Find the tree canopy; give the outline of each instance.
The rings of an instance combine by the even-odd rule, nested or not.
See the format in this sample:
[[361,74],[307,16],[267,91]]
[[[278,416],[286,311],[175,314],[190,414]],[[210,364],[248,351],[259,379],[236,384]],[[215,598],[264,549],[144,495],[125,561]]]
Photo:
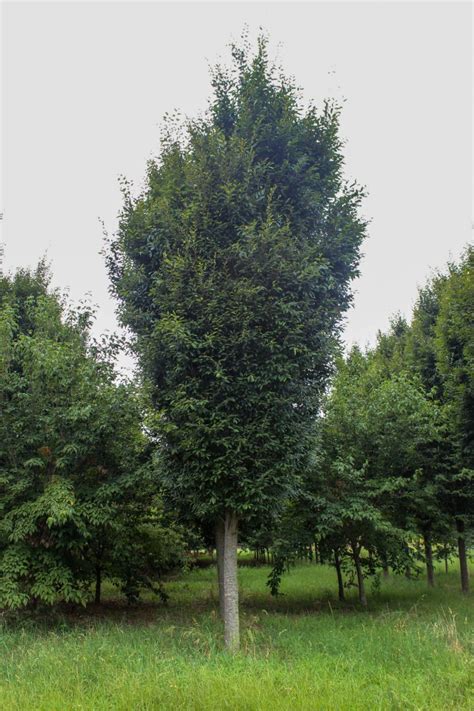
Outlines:
[[174,505],[193,512],[199,520],[218,520],[230,512],[244,520],[253,515],[264,516],[294,493],[307,453],[321,392],[327,378],[342,315],[351,301],[350,282],[356,273],[366,223],[358,214],[363,191],[344,181],[342,143],[338,133],[339,108],[327,102],[320,112],[312,105],[304,109],[297,86],[269,61],[266,38],[261,37],[254,55],[247,46],[233,47],[231,68],[216,67],[212,75],[213,94],[206,113],[198,119],[186,121],[180,135],[169,122],[159,159],[149,163],[145,190],[135,199],[127,190],[119,231],[109,250],[109,270],[115,294],[120,301],[122,322],[132,329],[141,366],[151,386],[160,450],[161,479]]

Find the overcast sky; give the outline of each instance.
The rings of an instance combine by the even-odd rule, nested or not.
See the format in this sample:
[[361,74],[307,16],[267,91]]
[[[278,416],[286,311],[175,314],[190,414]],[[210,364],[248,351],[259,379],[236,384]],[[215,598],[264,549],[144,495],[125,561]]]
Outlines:
[[124,173],[139,188],[147,159],[159,151],[159,126],[164,113],[177,108],[190,116],[205,108],[210,91],[208,64],[228,57],[227,45],[247,24],[254,36],[261,25],[270,35],[272,46],[287,72],[294,75],[306,98],[321,103],[325,96],[345,100],[341,128],[346,141],[346,174],[368,188],[364,211],[371,221],[359,278],[354,284],[356,298],[347,320],[346,342],[372,343],[378,328],[386,329],[390,315],[397,311],[409,315],[419,285],[424,283],[432,268],[442,267],[450,257],[457,258],[471,237],[471,3],[352,2],[310,3],[115,3],[7,3],[2,4],[2,192],[4,269],[33,264],[46,253],[52,264],[55,286],[68,287],[72,298],[77,300],[89,292],[99,309],[96,331],[115,330],[116,323],[101,251],[102,231],[99,217],[113,233],[121,201],[117,178]]

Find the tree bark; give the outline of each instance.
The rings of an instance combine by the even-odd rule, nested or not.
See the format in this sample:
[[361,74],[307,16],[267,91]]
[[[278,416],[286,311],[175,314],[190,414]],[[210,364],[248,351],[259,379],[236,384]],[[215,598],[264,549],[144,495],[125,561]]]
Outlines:
[[445,545],[444,550],[444,554],[445,572],[447,575],[449,567],[448,564],[448,547],[449,546]]
[[96,573],[95,580],[95,604],[100,604],[101,602],[101,587],[102,577],[101,575],[102,571],[100,565],[96,565],[95,572]]
[[217,564],[218,587],[219,599],[219,614],[223,620],[225,616],[224,611],[224,606],[225,602],[224,597],[224,551],[225,533],[224,520],[219,518],[216,525],[216,542]]
[[228,650],[232,652],[238,651],[240,643],[239,624],[239,601],[237,561],[238,527],[238,519],[236,513],[227,511],[225,516],[224,529],[225,533],[224,538],[224,574],[223,578],[224,586],[224,633],[225,645]]
[[462,592],[466,594],[469,592],[469,575],[467,561],[466,543],[464,535],[465,529],[464,522],[457,519],[456,524],[458,535],[458,552],[460,565],[461,587]]
[[367,600],[365,591],[364,576],[363,578],[362,568],[360,560],[360,546],[352,544],[353,556],[354,562],[355,564],[358,583],[359,599],[360,604],[365,607],[367,606]]
[[427,575],[427,582],[430,587],[434,587],[434,573],[433,560],[432,547],[430,535],[427,532],[424,536],[424,544],[425,556]]
[[339,555],[337,550],[334,550],[334,558],[338,584],[338,597],[339,601],[344,601],[345,599],[343,579],[342,575],[341,566]]

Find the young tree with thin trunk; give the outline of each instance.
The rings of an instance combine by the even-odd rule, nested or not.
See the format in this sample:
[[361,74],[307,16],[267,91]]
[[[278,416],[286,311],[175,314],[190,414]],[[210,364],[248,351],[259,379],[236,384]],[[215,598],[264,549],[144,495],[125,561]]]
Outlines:
[[109,246],[108,265],[114,291],[119,300],[122,320],[135,334],[135,347],[154,402],[159,465],[164,489],[173,506],[217,527],[219,579],[222,583],[226,647],[235,651],[239,645],[237,565],[238,530],[241,525],[264,518],[295,492],[311,441],[311,432],[321,390],[325,383],[341,316],[351,302],[350,283],[355,274],[366,223],[357,215],[363,192],[343,180],[342,142],[338,136],[338,108],[328,103],[319,112],[312,106],[304,108],[297,87],[268,60],[266,39],[261,37],[254,55],[246,42],[232,49],[233,64],[229,69],[218,67],[212,73],[213,94],[206,114],[179,127],[169,118],[159,159],[149,163],[146,186],[141,195],[132,199],[127,187],[119,231]]
[[341,602],[345,600],[344,585],[341,562],[339,547],[335,547],[333,553],[334,551],[334,563],[336,571],[337,576],[338,588],[338,597]]

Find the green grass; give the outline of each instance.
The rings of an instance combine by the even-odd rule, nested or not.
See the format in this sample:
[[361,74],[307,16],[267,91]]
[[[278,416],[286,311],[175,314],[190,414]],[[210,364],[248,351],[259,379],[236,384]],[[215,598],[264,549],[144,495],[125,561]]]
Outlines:
[[2,711],[146,710],[278,710],[437,709],[474,709],[474,624],[473,597],[458,593],[458,571],[437,574],[437,588],[428,591],[423,580],[411,581],[394,577],[382,582],[380,591],[369,595],[369,611],[360,610],[353,590],[344,606],[335,599],[335,575],[333,569],[308,564],[300,566],[283,579],[282,596],[273,600],[264,589],[268,569],[243,568],[239,571],[242,595],[242,652],[232,658],[222,648],[222,628],[216,613],[215,569],[196,570],[168,585],[171,598],[167,608],[147,601],[130,609],[111,596],[101,608],[56,613],[54,617],[5,623],[1,632],[0,705]]

